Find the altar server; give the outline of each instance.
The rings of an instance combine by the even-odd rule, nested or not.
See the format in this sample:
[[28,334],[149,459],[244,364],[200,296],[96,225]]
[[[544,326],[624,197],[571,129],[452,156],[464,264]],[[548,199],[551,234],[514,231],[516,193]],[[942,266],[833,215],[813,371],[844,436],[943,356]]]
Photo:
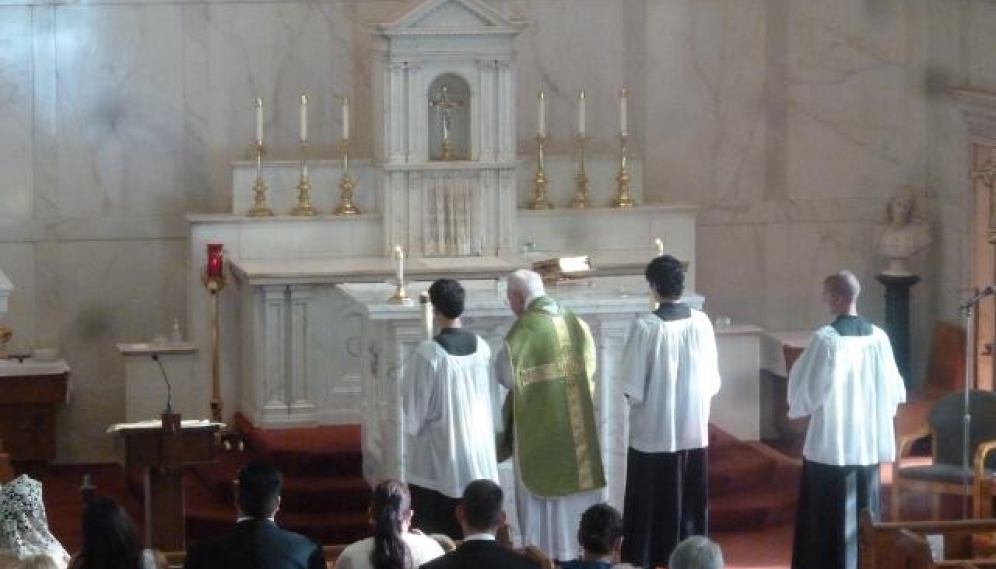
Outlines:
[[877,518],[879,509],[879,463],[895,459],[894,418],[898,405],[906,400],[904,384],[897,368],[886,332],[859,317],[855,308],[861,285],[850,271],[840,271],[824,280],[823,302],[835,320],[814,333],[807,347],[791,369],[788,388],[789,418],[810,417],[803,453],[804,457],[797,508],[792,563],[793,569],[853,569],[857,567],[858,535],[858,512],[868,506]]
[[577,551],[576,528],[582,513],[600,500],[600,489],[606,485],[596,429],[592,398],[595,367],[595,347],[588,325],[545,293],[541,277],[535,272],[522,269],[508,276],[507,294],[509,305],[518,318],[507,335],[495,362],[497,378],[510,392],[505,411],[506,420],[505,435],[511,435],[514,452],[517,488],[517,506],[523,545],[534,545],[556,560],[574,559]]
[[423,342],[406,365],[403,387],[404,427],[407,438],[407,480],[410,487],[416,527],[427,533],[443,533],[455,539],[462,538],[462,531],[454,512],[468,483],[478,479],[498,480],[491,396],[491,350],[483,339],[462,327],[461,318],[464,309],[465,291],[457,281],[440,278],[429,287],[429,294],[439,332],[433,339]]
[[636,319],[630,329],[622,355],[620,377],[630,408],[630,436],[624,504],[624,523],[623,560],[642,567],[666,566],[673,550],[686,536],[707,534],[707,452],[710,403],[720,386],[715,335],[709,318],[702,312],[680,302],[684,284],[684,274],[680,261],[668,254],[651,260],[644,274],[659,308]]

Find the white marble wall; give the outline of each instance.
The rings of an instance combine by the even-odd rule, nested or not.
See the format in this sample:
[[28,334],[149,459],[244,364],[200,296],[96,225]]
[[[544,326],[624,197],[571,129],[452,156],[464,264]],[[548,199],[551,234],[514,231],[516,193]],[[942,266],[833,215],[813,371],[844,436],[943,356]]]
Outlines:
[[[966,214],[953,114],[935,87],[950,82],[992,87],[996,81],[991,25],[996,19],[996,5],[982,0],[717,0],[488,0],[494,7],[532,23],[518,41],[517,129],[523,170],[533,169],[534,96],[541,87],[549,94],[549,151],[553,164],[569,155],[577,89],[588,90],[589,157],[611,161],[617,152],[615,95],[622,84],[630,88],[632,149],[642,166],[642,196],[653,202],[690,202],[703,207],[698,238],[698,287],[713,310],[769,329],[810,327],[820,321],[818,275],[848,265],[868,282],[865,308],[876,321],[882,319],[881,287],[870,280],[879,263],[868,244],[889,195],[900,182],[928,188],[927,213],[938,223],[938,246],[919,266],[927,278],[915,291],[915,342],[923,346],[931,319],[948,315],[966,275],[961,228]],[[386,19],[403,2],[391,0],[98,1],[85,3],[0,1],[0,195],[0,264],[17,287],[4,320],[15,328],[15,347],[58,342],[74,372],[74,401],[63,413],[59,461],[105,461],[111,456],[104,425],[123,418],[123,365],[113,346],[120,341],[144,340],[168,330],[172,318],[201,303],[186,296],[186,212],[225,212],[231,205],[231,161],[244,159],[252,132],[251,100],[258,95],[266,102],[266,139],[271,158],[294,158],[297,95],[310,93],[313,155],[329,158],[340,126],[336,93],[353,97],[356,159],[371,156],[372,136],[361,120],[370,110],[369,24]]]

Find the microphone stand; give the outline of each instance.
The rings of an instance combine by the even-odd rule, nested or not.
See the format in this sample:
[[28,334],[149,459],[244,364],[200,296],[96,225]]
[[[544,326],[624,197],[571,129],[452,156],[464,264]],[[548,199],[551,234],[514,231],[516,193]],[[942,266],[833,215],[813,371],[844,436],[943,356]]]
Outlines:
[[970,479],[972,472],[970,465],[970,439],[971,423],[970,394],[975,382],[975,321],[973,311],[974,307],[984,298],[996,292],[996,286],[990,285],[985,287],[977,294],[961,305],[961,312],[964,318],[966,334],[965,351],[965,373],[963,395],[962,471],[961,475],[963,489],[962,512],[962,519],[968,519],[967,506],[970,495]]
[[158,353],[153,353],[151,357],[158,365],[162,373],[167,389],[167,400],[166,407],[161,414],[162,428],[164,432],[172,434],[178,433],[180,429],[180,414],[174,411],[172,407],[171,388],[167,375]]

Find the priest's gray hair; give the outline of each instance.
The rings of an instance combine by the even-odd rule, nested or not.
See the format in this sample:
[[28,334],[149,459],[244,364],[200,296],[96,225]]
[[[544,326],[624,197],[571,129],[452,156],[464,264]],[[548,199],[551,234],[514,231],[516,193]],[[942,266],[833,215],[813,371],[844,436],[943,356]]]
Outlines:
[[824,282],[827,291],[840,297],[852,301],[856,300],[860,294],[861,290],[861,286],[856,276],[850,270],[843,270],[827,277]]
[[545,294],[544,286],[541,276],[534,271],[526,269],[520,269],[511,273],[507,278],[507,290],[511,293],[518,293],[525,299],[530,299]]
[[724,562],[721,550],[718,544],[704,536],[690,536],[681,542],[670,555],[668,565],[669,569],[723,569]]

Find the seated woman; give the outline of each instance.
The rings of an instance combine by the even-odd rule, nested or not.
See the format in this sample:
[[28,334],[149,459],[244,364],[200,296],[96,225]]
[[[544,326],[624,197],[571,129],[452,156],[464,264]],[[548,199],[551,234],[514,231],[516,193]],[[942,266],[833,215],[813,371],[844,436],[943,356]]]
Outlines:
[[135,525],[124,509],[113,499],[98,496],[91,499],[84,509],[82,519],[82,529],[83,543],[81,552],[73,557],[69,565],[70,569],[155,569],[157,565],[154,551],[142,549],[142,540]]
[[604,503],[590,506],[582,515],[578,531],[578,541],[582,548],[582,555],[580,559],[560,563],[560,567],[567,569],[609,569],[619,562],[623,536],[623,522],[621,514],[613,507]]
[[371,497],[370,515],[374,531],[373,537],[364,539],[347,546],[340,555],[335,565],[336,569],[416,569],[424,563],[443,555],[443,550],[435,540],[423,534],[410,531],[410,526],[413,515],[408,487],[404,483],[396,480],[385,480],[376,486]]
[[11,482],[0,487],[0,569],[20,569],[25,559],[43,554],[51,557],[60,569],[65,569],[70,556],[49,530],[42,497],[42,488],[41,483],[22,474]]

